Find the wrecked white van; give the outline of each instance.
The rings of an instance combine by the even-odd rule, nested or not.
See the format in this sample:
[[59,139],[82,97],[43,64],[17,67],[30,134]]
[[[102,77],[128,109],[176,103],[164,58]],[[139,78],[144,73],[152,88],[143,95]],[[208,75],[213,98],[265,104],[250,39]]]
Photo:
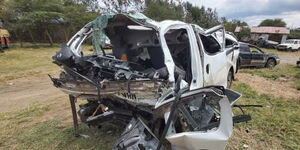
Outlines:
[[[113,145],[113,149],[224,149],[232,131],[233,123],[250,120],[250,116],[245,115],[233,116],[231,108],[240,95],[233,91],[229,90],[236,68],[233,60],[238,53],[238,45],[226,46],[225,40],[227,36],[222,25],[205,30],[197,25],[189,24],[183,22],[166,20],[161,22],[154,21],[141,14],[104,14],[85,26],[77,33],[71,39],[53,58],[55,63],[64,69],[59,78],[51,78],[55,86],[69,95],[72,107],[75,130],[77,134],[77,117],[75,103],[76,98],[82,98],[87,99],[88,103],[80,106],[79,114],[81,121],[89,125],[97,126],[104,122],[120,122],[128,124],[119,140]],[[88,38],[92,39],[95,54],[83,55],[81,44]],[[112,52],[109,53],[103,49],[108,36],[112,46]]]

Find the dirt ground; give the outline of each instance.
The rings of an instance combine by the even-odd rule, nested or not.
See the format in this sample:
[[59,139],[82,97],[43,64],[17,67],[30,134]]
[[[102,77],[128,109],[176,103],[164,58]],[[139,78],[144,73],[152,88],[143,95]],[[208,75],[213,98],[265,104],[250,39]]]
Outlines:
[[280,97],[288,99],[292,99],[295,100],[300,101],[300,91],[292,87],[288,80],[283,78],[281,78],[277,81],[270,79],[265,78],[255,75],[253,75],[245,73],[238,73],[236,76],[237,80],[246,83],[250,85],[252,89],[257,89],[255,90],[259,93],[266,94],[270,94],[274,96],[279,98]]
[[0,112],[7,112],[17,110],[26,107],[35,102],[54,101],[60,98],[65,97],[67,98],[67,95],[57,89],[53,86],[51,81],[49,77],[44,75],[43,76],[33,77],[19,78],[21,79],[12,80],[6,83],[0,83]]
[[297,64],[296,63],[300,58],[299,56],[295,55],[289,55],[283,54],[279,54],[280,59],[280,63]]

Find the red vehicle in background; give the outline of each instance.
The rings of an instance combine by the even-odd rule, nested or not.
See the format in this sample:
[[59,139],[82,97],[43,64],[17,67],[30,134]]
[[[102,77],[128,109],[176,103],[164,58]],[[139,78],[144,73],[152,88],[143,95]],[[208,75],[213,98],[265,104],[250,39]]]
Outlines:
[[0,29],[0,50],[2,50],[9,47],[10,41],[9,36],[10,38],[10,35],[8,31],[4,29]]
[[2,50],[9,47],[10,41],[10,36],[9,32],[5,29],[3,27],[3,22],[0,18],[0,50]]

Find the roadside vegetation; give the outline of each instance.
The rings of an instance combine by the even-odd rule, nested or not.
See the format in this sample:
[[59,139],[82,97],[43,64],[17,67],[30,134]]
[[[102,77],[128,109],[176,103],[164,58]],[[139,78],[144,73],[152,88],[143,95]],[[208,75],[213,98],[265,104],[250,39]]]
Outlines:
[[300,51],[293,52],[285,51],[279,51],[275,49],[273,49],[261,48],[263,51],[274,54],[281,55],[289,55],[298,56],[300,59]]
[[247,73],[254,75],[256,75],[267,78],[273,80],[282,80],[291,81],[292,87],[297,89],[300,90],[300,69],[295,66],[296,65],[286,64],[280,64],[271,69],[266,68],[254,69],[241,69],[240,72]]
[[[299,140],[300,142],[300,110],[298,109],[299,101],[293,101],[281,98],[275,98],[271,95],[265,94],[260,94],[245,83],[238,81],[234,83],[233,89],[239,92],[243,95],[241,99],[236,104],[254,104],[263,105],[263,108],[244,108],[246,114],[251,114],[252,120],[247,123],[242,123],[235,125],[235,129],[236,128],[229,145],[229,149],[242,149],[247,147],[247,146],[251,149],[289,149],[291,150],[300,149]],[[234,113],[241,113],[240,109],[236,109]]]
[[51,57],[58,49],[58,47],[48,48],[45,47],[36,49],[37,48],[20,48],[16,47],[11,48],[3,53],[0,53],[0,83],[6,81],[19,78],[22,77],[30,76],[42,74],[47,74],[51,72],[53,72],[53,70],[57,70],[57,66],[56,65],[51,63]]
[[[39,103],[35,103],[28,107],[21,110],[15,112],[5,113],[0,113],[0,149],[30,149],[34,150],[47,149],[68,149],[73,150],[78,149],[97,149],[101,150],[110,149],[113,143],[121,132],[119,128],[114,126],[108,125],[103,125],[101,129],[95,128],[89,128],[84,125],[80,125],[80,132],[86,134],[90,136],[89,138],[75,137],[73,133],[73,127],[70,122],[71,116],[69,111],[66,111],[67,115],[63,115],[59,116],[56,114],[51,114],[57,105],[43,104]],[[57,117],[46,120],[41,118],[48,116],[46,115],[52,115]],[[63,123],[67,120],[70,121],[67,123]]]

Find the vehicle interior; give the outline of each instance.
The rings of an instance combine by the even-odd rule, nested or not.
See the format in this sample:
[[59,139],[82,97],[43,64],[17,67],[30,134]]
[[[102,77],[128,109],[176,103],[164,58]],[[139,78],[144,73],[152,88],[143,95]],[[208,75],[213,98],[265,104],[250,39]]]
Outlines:
[[191,70],[190,45],[188,35],[186,30],[184,29],[178,29],[174,30],[170,30],[165,34],[165,38],[169,49],[172,56],[174,62],[176,66],[175,71],[177,74],[174,75],[178,75],[174,77],[176,78],[179,74],[189,83],[190,83],[192,79]]
[[211,55],[221,51],[221,47],[220,45],[214,37],[210,35],[208,36],[207,36],[200,34],[200,37],[202,41],[204,48],[207,53]]
[[[157,31],[151,28],[140,25],[135,22],[124,16],[116,16],[110,21],[105,29],[105,34],[109,39],[112,45],[112,53],[115,58],[135,64],[132,69],[140,71],[167,70],[164,61],[164,54],[159,40]],[[176,67],[175,70],[175,78],[176,80],[180,74],[189,84],[192,78],[191,73],[190,50],[189,39],[187,33],[185,29],[179,29],[175,30],[171,30],[165,34],[165,38]]]

